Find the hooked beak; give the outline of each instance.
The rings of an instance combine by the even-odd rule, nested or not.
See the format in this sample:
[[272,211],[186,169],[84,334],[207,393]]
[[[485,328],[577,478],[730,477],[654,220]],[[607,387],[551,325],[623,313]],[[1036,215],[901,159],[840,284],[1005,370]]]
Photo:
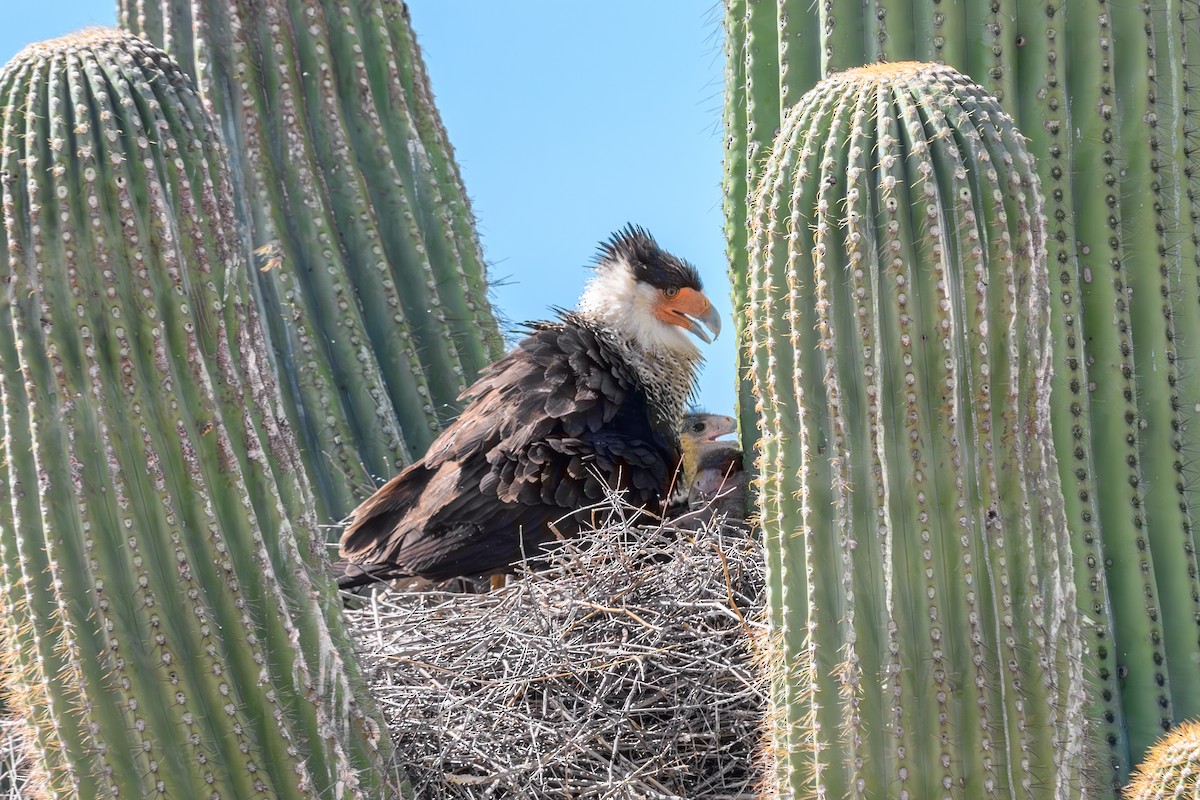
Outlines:
[[[709,301],[704,297],[705,303],[704,309],[694,314],[678,310],[674,312],[684,319],[683,325],[688,331],[707,344],[711,344],[719,335],[721,328],[721,318]],[[711,338],[707,332],[711,330]]]

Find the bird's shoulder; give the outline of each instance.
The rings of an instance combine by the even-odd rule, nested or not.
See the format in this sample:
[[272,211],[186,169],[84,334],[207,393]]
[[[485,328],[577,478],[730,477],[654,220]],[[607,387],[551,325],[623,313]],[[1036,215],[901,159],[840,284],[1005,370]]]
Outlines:
[[493,447],[503,441],[531,441],[553,433],[575,437],[585,437],[624,417],[644,416],[645,398],[633,369],[621,361],[619,354],[600,332],[575,315],[564,311],[558,321],[527,323],[527,334],[511,351],[488,367],[477,381],[461,395],[465,411],[430,450],[436,454],[441,444],[448,454]]
[[594,399],[620,403],[628,392],[638,388],[638,379],[635,371],[625,361],[621,352],[603,331],[578,314],[559,310],[559,320],[525,323],[526,334],[511,351],[486,369],[479,380],[464,392],[461,399],[469,403],[491,392],[518,384],[523,388],[535,388],[538,383],[545,384],[546,388],[576,389],[583,399]]
[[428,468],[455,461],[479,481],[479,488],[509,501],[569,503],[584,499],[597,499],[602,493],[596,477],[621,473],[650,496],[655,495],[677,453],[675,435],[654,421],[646,395],[633,368],[622,361],[620,350],[600,331],[573,313],[562,312],[559,321],[530,323],[527,335],[512,351],[493,364],[463,396],[466,406],[460,418],[437,439],[424,459]]

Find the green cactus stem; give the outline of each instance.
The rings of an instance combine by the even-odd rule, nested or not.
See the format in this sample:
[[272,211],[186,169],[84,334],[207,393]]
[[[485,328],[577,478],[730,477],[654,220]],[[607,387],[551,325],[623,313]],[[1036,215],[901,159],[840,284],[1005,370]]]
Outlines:
[[484,263],[470,206],[436,107],[405,5],[399,0],[332,4],[320,0],[249,2],[154,0],[118,0],[120,24],[162,46],[194,77],[207,108],[218,116],[247,200],[237,211],[248,223],[259,258],[257,290],[291,420],[298,432],[324,519],[341,519],[386,478],[421,453],[460,408],[456,397],[481,369],[502,353],[503,344],[488,301]]
[[[734,77],[734,108],[774,98],[793,74],[829,71],[885,59],[935,59],[964,72],[995,96],[1028,138],[1044,191],[1054,352],[1052,426],[1075,561],[1078,596],[1083,613],[1090,710],[1104,761],[1111,765],[1105,797],[1114,797],[1133,765],[1164,730],[1200,713],[1200,586],[1197,451],[1200,445],[1200,378],[1192,355],[1200,345],[1200,150],[1196,123],[1200,28],[1200,7],[1196,3],[1026,0],[951,3],[929,0],[898,6],[887,0],[858,3],[830,0],[815,5],[782,0],[777,30],[820,30],[818,46],[779,49],[779,76],[774,87]],[[731,190],[727,228],[737,231],[750,212]],[[728,0],[728,19],[746,18],[747,0]],[[731,26],[729,35],[747,38]]]
[[286,421],[254,303],[223,145],[188,78],[157,48],[124,32],[97,30],[27,48],[0,72],[0,430],[0,626],[11,706],[31,730],[44,791],[63,797],[212,798],[400,797],[403,789],[388,738],[369,708],[322,554],[312,496]]
[[1049,287],[1039,183],[1022,135],[992,97],[952,69],[930,64],[897,63],[850,70],[824,79],[789,111],[766,165],[752,211],[746,330],[756,397],[761,398],[759,482],[772,582],[780,597],[770,606],[781,635],[788,709],[775,718],[782,796],[877,798],[1085,797],[1082,651],[1067,528],[1050,435]]

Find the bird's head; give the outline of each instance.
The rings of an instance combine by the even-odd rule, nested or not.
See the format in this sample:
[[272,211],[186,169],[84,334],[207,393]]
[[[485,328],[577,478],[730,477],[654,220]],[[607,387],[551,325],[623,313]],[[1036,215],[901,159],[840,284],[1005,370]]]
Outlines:
[[594,276],[587,285],[578,305],[580,313],[627,337],[647,351],[678,353],[697,357],[698,349],[689,337],[689,332],[708,344],[719,335],[721,324],[719,316],[704,293],[697,269],[686,261],[663,250],[643,228],[629,225],[602,244],[596,260]]
[[681,468],[684,481],[689,485],[698,472],[701,456],[711,450],[737,448],[736,442],[722,441],[723,437],[737,432],[737,422],[733,417],[702,412],[693,412],[685,415],[680,433]]
[[685,439],[693,443],[698,447],[703,444],[717,441],[723,437],[737,432],[737,420],[731,416],[712,414],[701,411],[695,411],[685,415],[681,432],[681,439]]

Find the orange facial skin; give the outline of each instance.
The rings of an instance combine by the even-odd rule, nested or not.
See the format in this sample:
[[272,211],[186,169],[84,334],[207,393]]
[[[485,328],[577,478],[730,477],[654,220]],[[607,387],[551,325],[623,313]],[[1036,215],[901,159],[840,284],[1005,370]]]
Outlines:
[[[671,290],[663,290],[659,300],[655,306],[655,317],[662,322],[684,328],[705,342],[710,343],[719,335],[721,324],[720,318],[704,293],[694,289],[685,287],[676,289],[672,295]],[[707,332],[712,331],[711,338]]]

